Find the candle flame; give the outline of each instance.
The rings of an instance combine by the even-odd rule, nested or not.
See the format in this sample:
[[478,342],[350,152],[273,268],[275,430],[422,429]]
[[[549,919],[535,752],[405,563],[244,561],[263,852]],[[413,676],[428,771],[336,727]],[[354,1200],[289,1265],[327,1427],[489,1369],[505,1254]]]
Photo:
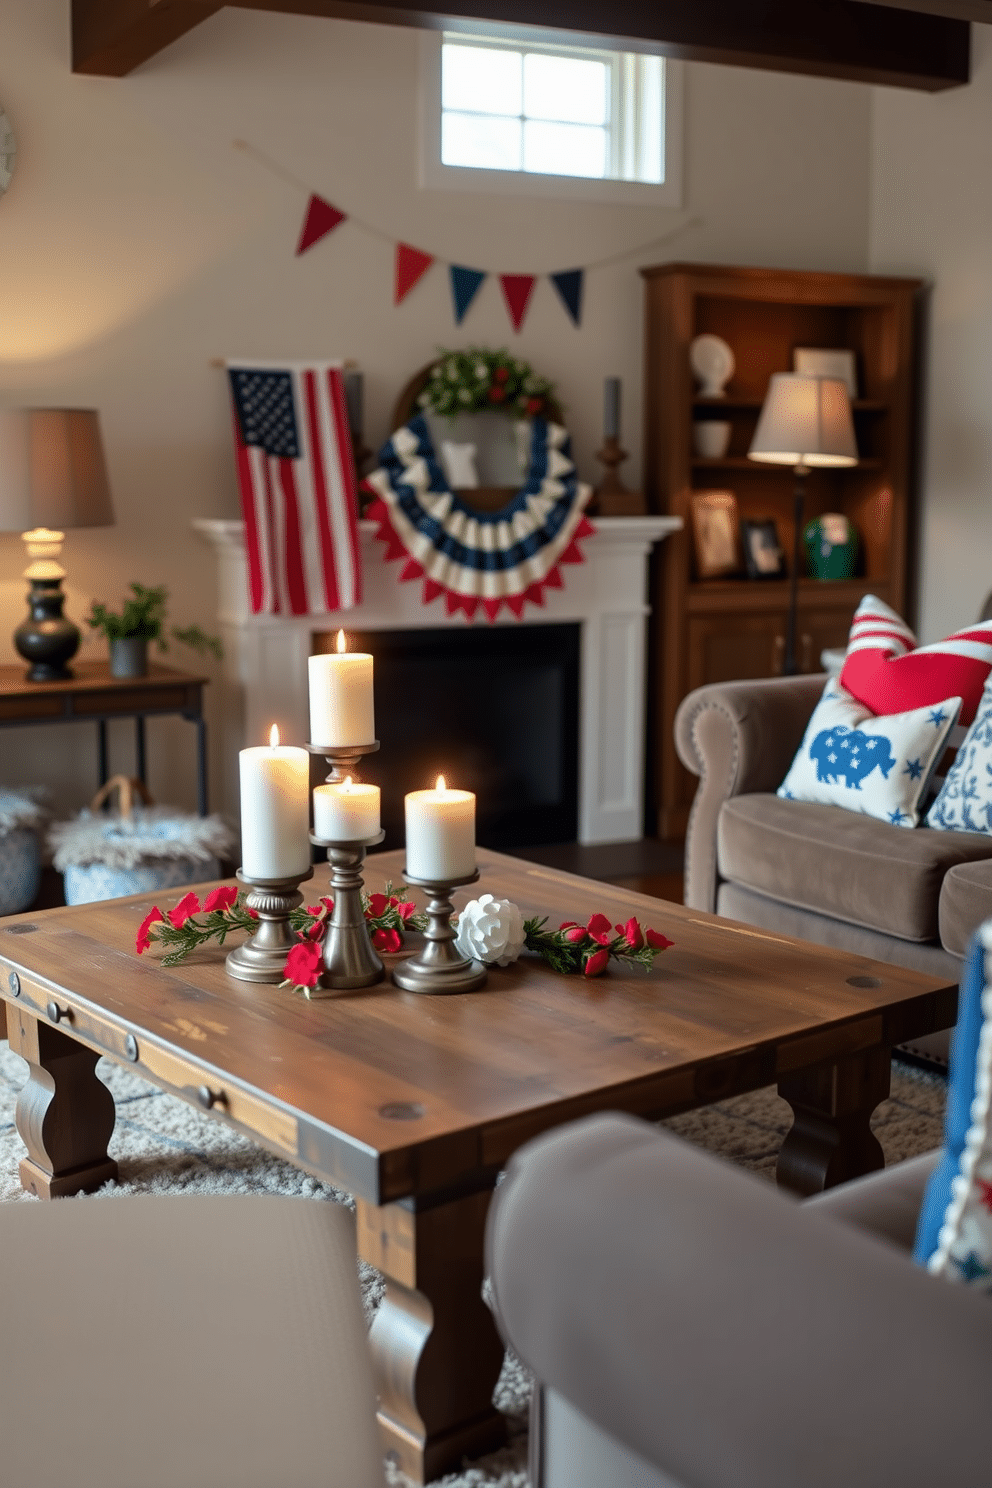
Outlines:
[[274,749],[279,746],[280,738],[277,724],[273,724],[270,731],[269,742],[270,747]]
[[438,775],[436,783],[436,790],[443,793],[447,789],[444,775]]
[[347,648],[347,643],[342,629],[339,629],[336,641],[336,649],[338,654],[346,653]]
[[343,783],[342,790],[343,793],[354,793],[354,788],[352,780],[349,774],[345,779]]

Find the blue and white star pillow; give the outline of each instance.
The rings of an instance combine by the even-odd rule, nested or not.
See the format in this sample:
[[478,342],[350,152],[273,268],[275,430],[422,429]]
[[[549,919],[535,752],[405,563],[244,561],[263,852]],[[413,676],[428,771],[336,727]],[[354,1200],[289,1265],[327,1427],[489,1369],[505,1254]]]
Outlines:
[[926,817],[928,826],[940,830],[965,831],[992,834],[992,691],[987,681],[974,719],[958,750],[957,757]]
[[986,921],[975,933],[965,961],[960,993],[957,1025],[952,1036],[943,1157],[929,1180],[920,1212],[914,1257],[933,1274],[984,1292],[992,1292],[992,921]]
[[836,806],[908,828],[919,825],[920,806],[961,710],[960,697],[901,713],[876,716],[831,678],[812,716],[801,745],[777,794],[784,798]]

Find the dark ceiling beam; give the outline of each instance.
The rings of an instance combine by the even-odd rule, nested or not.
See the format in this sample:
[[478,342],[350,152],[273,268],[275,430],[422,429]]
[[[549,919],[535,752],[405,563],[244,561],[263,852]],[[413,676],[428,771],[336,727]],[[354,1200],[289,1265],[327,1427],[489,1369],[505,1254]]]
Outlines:
[[110,76],[124,76],[223,7],[224,0],[128,0],[72,0],[72,66],[74,72]]
[[[605,43],[686,59],[938,91],[969,81],[970,29],[967,21],[856,0],[667,0],[459,0],[421,0],[418,6],[398,0],[235,0],[239,7],[428,28],[475,29],[497,35],[523,25],[579,41]],[[121,76],[222,7],[210,0],[73,0],[74,70]]]

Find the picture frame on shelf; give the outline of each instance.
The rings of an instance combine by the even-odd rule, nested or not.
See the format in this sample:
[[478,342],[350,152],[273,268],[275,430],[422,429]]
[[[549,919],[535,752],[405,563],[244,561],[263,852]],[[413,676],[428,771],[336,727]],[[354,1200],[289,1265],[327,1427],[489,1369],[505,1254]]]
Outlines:
[[697,576],[703,579],[729,576],[739,573],[742,567],[740,524],[737,499],[734,492],[723,490],[692,491],[689,496],[689,507]]
[[740,523],[746,571],[749,578],[757,580],[783,578],[786,574],[785,555],[780,543],[775,520],[770,519],[745,519]]
[[825,348],[795,347],[793,353],[793,371],[802,375],[834,378],[844,382],[849,398],[853,401],[857,396],[857,366],[855,350],[846,348]]

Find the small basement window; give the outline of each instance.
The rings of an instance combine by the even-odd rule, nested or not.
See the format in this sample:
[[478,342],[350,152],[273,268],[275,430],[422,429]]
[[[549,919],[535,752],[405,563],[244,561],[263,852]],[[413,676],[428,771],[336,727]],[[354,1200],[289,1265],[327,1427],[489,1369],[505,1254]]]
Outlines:
[[620,183],[635,187],[634,201],[678,206],[677,134],[672,95],[680,81],[678,65],[654,55],[521,40],[499,40],[445,31],[438,48],[436,35],[424,40],[440,56],[433,77],[426,77],[425,162],[424,183],[490,190],[497,179],[504,189],[528,189],[528,178],[545,177],[539,188],[546,192],[552,176],[561,182]]

